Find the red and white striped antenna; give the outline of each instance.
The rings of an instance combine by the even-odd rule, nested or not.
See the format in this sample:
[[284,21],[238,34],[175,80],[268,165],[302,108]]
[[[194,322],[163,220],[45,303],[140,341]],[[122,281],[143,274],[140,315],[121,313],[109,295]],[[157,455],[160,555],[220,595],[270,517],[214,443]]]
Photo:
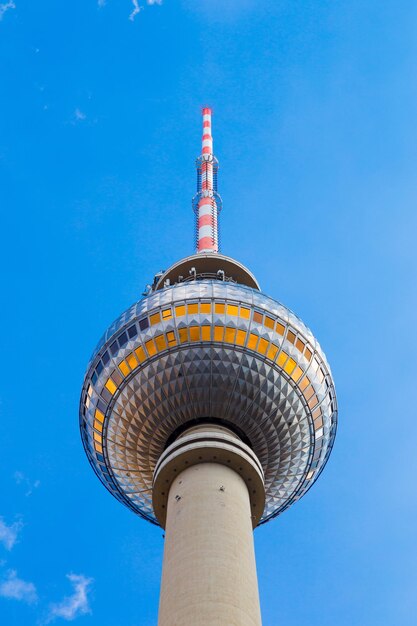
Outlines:
[[202,108],[203,124],[202,149],[201,155],[196,159],[197,177],[197,193],[193,199],[193,207],[196,217],[196,249],[197,253],[215,253],[219,252],[219,240],[218,215],[222,206],[221,198],[217,192],[217,182],[218,162],[213,153],[213,141],[211,127],[211,122],[212,110],[208,107]]

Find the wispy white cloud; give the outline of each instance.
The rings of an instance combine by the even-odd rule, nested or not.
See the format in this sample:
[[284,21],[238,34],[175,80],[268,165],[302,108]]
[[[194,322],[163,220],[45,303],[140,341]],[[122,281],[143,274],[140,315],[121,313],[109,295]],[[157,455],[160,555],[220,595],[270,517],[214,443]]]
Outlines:
[[74,121],[77,122],[85,120],[87,116],[85,116],[87,115],[78,108],[76,108],[74,112],[73,117]]
[[13,0],[9,0],[8,2],[0,4],[0,21],[2,20],[4,15],[8,10],[17,8]]
[[106,0],[98,0],[98,6],[100,7],[104,7],[106,4]]
[[133,7],[134,7],[132,11],[129,16],[129,20],[134,21],[135,18],[137,14],[141,11],[143,7],[140,7],[138,3],[138,0],[132,0]]
[[147,0],[147,4],[152,5],[160,5],[162,4],[162,0]]
[[40,485],[40,481],[38,480],[33,481],[33,482],[26,477],[23,472],[15,471],[14,478],[17,485],[21,485],[26,488],[25,496],[29,496],[33,493],[34,489],[37,489]]
[[67,577],[73,585],[73,594],[64,598],[60,603],[53,604],[50,606],[49,613],[46,623],[48,623],[59,617],[69,621],[71,621],[77,617],[91,612],[88,595],[93,580],[82,575],[68,574]]
[[0,582],[0,596],[6,598],[18,600],[30,604],[35,603],[38,598],[36,588],[34,584],[23,580],[18,577],[16,570],[9,570],[7,573],[6,578]]
[[20,532],[23,527],[23,522],[19,520],[9,525],[6,524],[3,517],[0,517],[0,541],[6,549],[10,551],[16,543],[18,536]]

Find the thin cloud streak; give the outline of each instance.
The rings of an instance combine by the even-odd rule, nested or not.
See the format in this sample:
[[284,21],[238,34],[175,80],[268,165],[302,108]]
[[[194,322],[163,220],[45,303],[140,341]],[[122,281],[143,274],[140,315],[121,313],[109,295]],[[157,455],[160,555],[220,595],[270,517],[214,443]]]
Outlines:
[[23,522],[19,521],[15,522],[8,526],[5,521],[3,517],[0,517],[0,541],[6,549],[6,550],[10,551],[13,547],[17,541],[19,533],[23,527]]
[[0,22],[3,18],[3,17],[8,10],[17,8],[13,0],[9,0],[8,2],[0,4]]
[[31,582],[25,581],[17,576],[17,572],[14,570],[10,570],[7,572],[7,576],[0,584],[0,596],[6,598],[21,601],[30,604],[37,603],[38,597],[35,585]]
[[67,621],[71,621],[79,616],[91,613],[88,596],[93,579],[85,577],[84,575],[68,574],[67,577],[69,579],[73,586],[74,591],[72,595],[66,597],[59,603],[53,604],[50,606],[49,613],[46,623],[48,623],[59,617]]
[[25,496],[28,497],[33,493],[34,489],[37,489],[40,485],[40,480],[31,481],[25,476],[23,472],[17,471],[14,474],[14,479],[17,485],[21,485],[27,488],[26,489]]
[[133,3],[134,8],[129,16],[129,20],[133,22],[136,16],[142,9],[143,8],[139,6],[138,1],[139,0],[132,0],[132,5]]

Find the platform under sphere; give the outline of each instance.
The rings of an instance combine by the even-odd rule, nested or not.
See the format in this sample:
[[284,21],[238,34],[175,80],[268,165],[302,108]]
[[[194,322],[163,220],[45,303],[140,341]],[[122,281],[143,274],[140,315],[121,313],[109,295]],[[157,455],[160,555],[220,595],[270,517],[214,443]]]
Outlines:
[[261,463],[265,476],[266,504],[260,523],[275,517],[303,495],[318,477],[329,456],[335,435],[337,410],[334,387],[329,367],[320,346],[306,326],[288,309],[255,289],[217,280],[198,280],[164,288],[140,300],[119,317],[108,329],[91,359],[84,382],[80,408],[80,422],[83,441],[89,459],[98,476],[113,495],[138,514],[157,524],[152,505],[152,484],[154,468],[170,437],[184,425],[203,419],[226,423],[243,433]]

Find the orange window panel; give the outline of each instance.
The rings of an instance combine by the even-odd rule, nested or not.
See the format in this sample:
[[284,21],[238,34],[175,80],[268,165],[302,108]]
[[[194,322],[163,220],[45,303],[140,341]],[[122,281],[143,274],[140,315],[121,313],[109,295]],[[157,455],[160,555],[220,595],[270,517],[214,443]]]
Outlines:
[[126,376],[130,373],[130,369],[128,366],[126,361],[124,360],[118,364],[120,365],[118,367],[125,377]]
[[266,353],[269,343],[269,341],[268,341],[263,338],[262,337],[259,341],[258,349],[257,349],[259,353],[263,354],[267,354]]
[[245,331],[241,330],[237,330],[236,339],[236,344],[239,345],[244,346],[245,344],[247,334]]
[[304,394],[305,399],[308,401],[314,394],[314,390],[312,386],[310,386],[307,390],[303,392]]
[[150,316],[150,324],[153,325],[154,325],[160,322],[161,321],[160,317],[160,313],[159,312]]
[[200,339],[200,327],[196,326],[191,326],[189,329],[190,342],[191,341],[199,341]]
[[188,341],[188,335],[187,328],[183,328],[178,331],[180,343],[184,343]]
[[211,303],[201,303],[200,306],[200,312],[203,314],[210,314],[211,312]]
[[235,305],[228,304],[226,310],[227,314],[230,315],[234,316],[238,316],[238,307],[239,306]]
[[102,455],[103,451],[102,445],[101,445],[96,442],[94,443],[95,451],[97,452]]
[[308,403],[309,408],[312,409],[319,403],[318,399],[316,395],[313,395],[313,396]]
[[87,394],[90,398],[92,396],[93,388],[90,383],[87,390]]
[[296,348],[302,353],[305,347],[305,345],[303,341],[302,342],[300,338],[299,337],[296,341]]
[[223,303],[215,303],[215,313],[219,314],[223,314],[225,311],[225,304]]
[[253,316],[253,320],[254,322],[262,324],[263,322],[263,315],[257,311],[254,311]]
[[306,348],[304,355],[307,360],[310,361],[311,357],[312,357],[312,353],[309,348]]
[[93,432],[93,436],[95,441],[99,443],[102,443],[102,436],[99,434],[95,432]]
[[283,366],[288,357],[287,353],[286,353],[283,351],[281,351],[277,359],[277,364],[281,367]]
[[224,327],[222,326],[215,326],[214,329],[214,341],[223,341],[224,333]]
[[98,409],[96,409],[94,414],[95,420],[99,420],[102,424],[104,420],[104,414]]
[[305,390],[308,386],[310,383],[310,381],[308,377],[306,376],[300,383],[300,385],[299,385],[302,390]]
[[301,377],[303,374],[304,373],[302,369],[297,365],[297,366],[293,372],[292,372],[291,376],[293,379],[293,380],[297,382]]
[[284,335],[285,330],[285,326],[278,322],[277,321],[276,328],[276,332],[282,336]]
[[323,425],[323,420],[321,416],[319,418],[314,421],[314,429],[316,430],[320,429]]
[[96,420],[94,420],[94,428],[100,432],[101,433],[103,429],[103,424]]
[[289,374],[291,374],[293,371],[296,365],[296,361],[293,359],[291,358],[290,357],[285,365],[284,370]]
[[175,307],[175,315],[178,317],[185,315],[185,305],[180,305]]
[[259,336],[253,333],[251,333],[250,332],[249,337],[247,344],[247,347],[250,349],[255,350],[259,337]]
[[153,340],[148,340],[145,344],[149,356],[152,356],[156,354],[157,352],[156,347]]
[[292,331],[288,330],[287,336],[287,340],[294,344],[296,336]]
[[314,420],[315,420],[322,415],[321,409],[320,407],[316,409],[315,410],[312,415]]
[[264,325],[268,328],[273,329],[275,324],[274,319],[271,318],[267,316],[265,316]]
[[109,392],[113,395],[115,392],[117,388],[116,384],[114,382],[111,378],[109,378],[106,383],[105,386]]
[[278,347],[274,344],[271,344],[271,345],[268,351],[267,355],[269,359],[274,360],[278,351]]
[[171,309],[166,309],[162,311],[162,316],[163,320],[171,319],[172,317],[172,313]]
[[140,346],[135,350],[135,354],[139,362],[140,363],[141,363],[146,359],[146,355],[144,350],[142,346]]
[[187,304],[187,312],[190,314],[198,314],[198,303]]
[[240,308],[240,317],[244,319],[249,319],[250,317],[250,309],[242,306]]
[[210,341],[211,339],[211,326],[207,325],[203,325],[201,329],[201,337],[203,341]]
[[166,336],[167,336],[168,346],[176,345],[176,342],[177,344],[175,334],[173,331],[169,331]]
[[135,353],[130,353],[126,358],[126,360],[129,366],[132,370],[136,368],[138,366],[138,362],[134,354]]
[[224,340],[229,343],[233,343],[235,342],[236,330],[235,328],[226,327],[225,332]]
[[165,350],[167,347],[165,336],[161,334],[162,335],[159,335],[154,339],[157,351]]

